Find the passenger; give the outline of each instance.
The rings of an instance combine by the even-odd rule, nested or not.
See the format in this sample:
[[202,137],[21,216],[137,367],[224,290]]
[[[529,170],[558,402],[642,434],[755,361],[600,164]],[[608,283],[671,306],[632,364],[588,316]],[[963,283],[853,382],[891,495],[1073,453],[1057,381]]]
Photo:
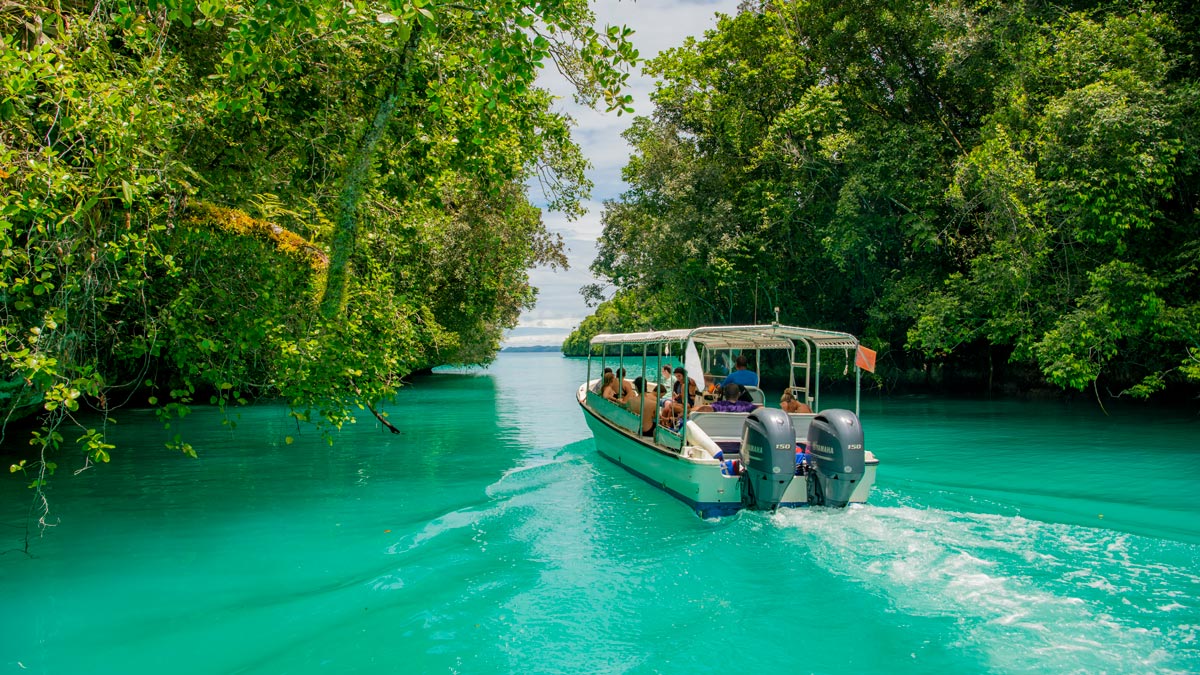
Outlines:
[[620,391],[618,399],[623,400],[628,396],[634,393],[634,389],[633,385],[629,380],[625,379],[626,372],[624,368],[619,368],[616,373],[616,375],[619,381]]
[[[704,403],[703,398],[697,387],[695,380],[689,378],[688,381],[688,400],[687,398],[688,407],[693,409]],[[683,401],[681,397],[678,401],[682,406]]]
[[723,389],[723,399],[697,408],[696,412],[749,412],[760,406],[751,402],[739,400],[742,390],[740,386],[734,383],[727,383]]
[[641,425],[640,431],[643,436],[653,436],[658,405],[657,396],[652,392],[646,391],[646,381],[640,376],[633,381],[634,393],[627,397],[624,403],[625,407],[631,411],[640,415]]
[[704,374],[705,385],[703,395],[706,402],[711,402],[717,399],[719,395],[719,390],[712,374]]
[[605,399],[617,403],[620,391],[615,374],[610,371],[604,373],[603,384],[601,394]]
[[661,374],[658,386],[658,393],[660,396],[672,388],[672,385],[674,381],[671,368],[669,365],[664,365],[661,370]]
[[610,366],[603,369],[602,377],[598,379],[595,385],[593,386],[592,391],[597,394],[602,394],[604,386],[606,382],[605,377],[614,373]]
[[722,377],[728,375],[729,371],[729,362],[728,355],[723,352],[718,352],[715,365],[714,366],[714,372]]
[[683,367],[676,367],[673,372],[673,380],[669,389],[664,389],[659,401],[660,406],[663,410],[661,412],[662,416],[666,414],[666,409],[679,398],[686,371]]
[[674,405],[670,399],[663,399],[663,404],[659,414],[658,421],[659,425],[672,429],[676,429],[678,420],[675,414]]
[[759,383],[759,379],[757,373],[748,369],[748,361],[744,355],[739,355],[736,360],[735,365],[735,370],[726,377],[724,379],[722,387],[731,383],[745,386],[750,386],[757,387]]
[[[663,405],[660,421],[662,425],[673,429],[678,427],[684,411],[683,397],[675,395]],[[695,410],[703,405],[703,400],[700,396],[695,381],[688,378],[688,390],[689,394],[688,405],[688,410]],[[682,377],[686,376],[682,368],[676,368],[676,375]]]
[[680,396],[686,371],[682,366],[674,368],[674,381],[672,385],[672,398],[676,399]]
[[813,412],[810,406],[795,399],[790,391],[785,391],[781,397],[780,408],[788,413],[811,413]]

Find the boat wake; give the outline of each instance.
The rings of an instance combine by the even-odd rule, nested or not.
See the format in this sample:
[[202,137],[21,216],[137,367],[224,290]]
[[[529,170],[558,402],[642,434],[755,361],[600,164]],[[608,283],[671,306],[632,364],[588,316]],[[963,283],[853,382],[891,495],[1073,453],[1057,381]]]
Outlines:
[[[486,555],[493,537],[488,534],[494,527],[489,523],[504,522],[499,528],[504,531],[515,526],[505,518],[515,511],[544,501],[543,491],[564,489],[564,475],[571,472],[571,465],[582,465],[582,449],[590,445],[584,441],[563,447],[531,451],[514,466],[501,474],[499,478],[485,489],[486,499],[480,503],[470,504],[429,519],[417,529],[401,537],[385,549],[388,555],[403,557],[417,552],[424,558],[439,556],[453,557],[466,546],[477,551],[478,555]],[[397,590],[405,586],[402,569],[377,576],[370,584],[375,590]]]
[[530,451],[513,467],[504,472],[499,478],[486,489],[486,494],[491,498],[495,499],[536,489],[559,481],[562,477],[554,470],[568,464],[582,461],[584,450],[592,444],[588,441],[579,441],[560,448],[551,448]]
[[1107,530],[1035,521],[1017,517],[894,506],[853,505],[847,511],[820,509],[779,511],[771,522],[789,533],[797,546],[810,549],[813,562],[832,575],[846,577],[885,597],[901,614],[954,619],[961,633],[953,647],[974,652],[995,671],[1112,672],[1192,672],[1200,659],[1197,634],[1200,629],[1200,602],[1179,590],[1200,585],[1194,562],[1198,546],[1146,538]]

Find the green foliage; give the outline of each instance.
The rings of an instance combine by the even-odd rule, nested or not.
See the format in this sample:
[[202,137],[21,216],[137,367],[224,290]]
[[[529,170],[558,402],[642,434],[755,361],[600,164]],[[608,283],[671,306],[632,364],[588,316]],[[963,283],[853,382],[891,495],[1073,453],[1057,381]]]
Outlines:
[[610,300],[601,303],[593,314],[585,318],[581,324],[568,337],[561,348],[564,356],[586,356],[589,351],[589,342],[595,335],[607,333],[635,332],[669,327],[670,315],[666,308],[656,303],[656,298],[641,295],[636,291],[622,291]]
[[956,369],[992,377],[971,364],[1003,355],[1014,374],[1039,373],[1042,381],[1070,389],[1094,388],[1147,396],[1179,381],[1197,382],[1198,326],[1199,175],[1194,26],[1175,5],[1110,5],[1074,12],[1032,3],[836,3],[822,0],[752,2],[705,37],[652,60],[647,69],[659,79],[654,116],[637,120],[626,136],[635,151],[623,174],[631,189],[608,207],[594,273],[608,285],[589,288],[589,298],[613,297],[567,341],[572,353],[583,353],[589,334],[625,323],[610,313],[631,299],[665,309],[651,327],[768,320],[775,305],[786,322],[850,330],[884,351],[880,374],[885,382],[906,373]]
[[[0,382],[5,422],[36,407],[45,425],[34,437],[36,475],[39,488],[70,424],[85,466],[111,458],[102,425],[93,429],[81,413],[107,414],[127,403],[149,403],[173,435],[193,405],[237,406],[265,397],[284,397],[301,418],[336,426],[394,393],[407,373],[443,363],[489,361],[503,333],[536,298],[526,271],[537,264],[565,265],[561,241],[547,233],[523,186],[540,178],[551,206],[577,215],[590,187],[568,119],[552,110],[552,96],[533,85],[537,70],[553,63],[573,77],[584,98],[619,112],[628,106],[624,70],[638,60],[625,28],[598,30],[585,0],[558,2],[328,2],[121,0],[93,6],[18,4],[0,14],[0,358],[8,370]],[[166,446],[191,457],[198,453],[180,432]],[[330,313],[317,311],[332,285],[338,289]]]

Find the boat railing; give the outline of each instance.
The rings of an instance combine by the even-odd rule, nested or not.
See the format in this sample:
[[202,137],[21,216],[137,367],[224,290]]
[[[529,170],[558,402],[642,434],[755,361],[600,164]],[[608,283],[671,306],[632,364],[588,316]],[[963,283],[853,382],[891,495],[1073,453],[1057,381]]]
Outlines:
[[678,452],[682,450],[684,443],[684,438],[682,434],[660,425],[656,425],[655,430],[655,442],[660,445]]
[[587,394],[587,403],[599,415],[623,428],[636,434],[640,433],[641,425],[640,415],[589,390]]
[[[635,435],[640,435],[641,428],[641,418],[639,414],[629,410],[622,405],[609,400],[589,389],[586,393],[586,403],[596,414]],[[656,424],[655,431],[655,443],[678,452],[684,447],[684,440],[681,434],[663,426]]]

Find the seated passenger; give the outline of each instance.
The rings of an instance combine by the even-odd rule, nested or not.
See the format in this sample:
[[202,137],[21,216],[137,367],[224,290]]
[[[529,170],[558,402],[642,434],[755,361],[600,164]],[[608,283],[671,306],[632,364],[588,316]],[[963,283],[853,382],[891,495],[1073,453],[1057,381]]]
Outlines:
[[602,377],[598,379],[592,389],[594,393],[602,395],[606,380],[605,378],[609,375],[613,374],[613,368],[607,367],[603,369]]
[[628,396],[634,394],[634,386],[629,380],[625,379],[626,372],[624,368],[619,368],[616,373],[619,382],[620,392],[617,399],[623,400]]
[[674,368],[674,380],[672,384],[672,398],[678,398],[682,389],[686,371],[682,366]]
[[804,403],[797,401],[793,396],[790,391],[785,391],[781,397],[780,408],[788,413],[813,413],[811,407]]
[[716,373],[722,376],[729,375],[729,355],[724,352],[718,352],[714,368]]
[[696,412],[749,412],[760,406],[751,402],[739,400],[742,390],[740,386],[735,383],[727,383],[723,388],[723,399],[716,401],[709,405],[701,406]]
[[736,360],[735,365],[735,370],[723,379],[723,386],[732,383],[744,386],[752,386],[757,387],[759,383],[758,375],[754,371],[748,370],[748,361],[744,355],[739,355]]
[[615,374],[611,372],[605,372],[601,391],[601,395],[606,399],[613,402],[618,402],[620,391]]
[[[664,403],[659,422],[664,426],[674,429],[678,427],[684,411],[684,399],[677,394]],[[689,410],[696,410],[703,404],[703,400],[698,391],[695,381],[689,378],[688,383],[689,398],[687,400]],[[677,375],[684,376],[682,369],[676,369]]]
[[658,385],[658,392],[660,395],[670,388],[674,380],[671,367],[667,365],[662,366],[661,375]]
[[643,436],[653,436],[658,404],[657,396],[652,392],[646,391],[646,382],[643,377],[638,376],[633,383],[634,393],[626,398],[624,404],[627,409],[640,415],[641,425],[640,431]]
[[[688,391],[687,404],[689,409],[693,409],[698,406],[703,404],[703,398],[697,387],[696,381],[688,378]],[[682,406],[684,402],[683,397],[677,396],[676,403]]]

